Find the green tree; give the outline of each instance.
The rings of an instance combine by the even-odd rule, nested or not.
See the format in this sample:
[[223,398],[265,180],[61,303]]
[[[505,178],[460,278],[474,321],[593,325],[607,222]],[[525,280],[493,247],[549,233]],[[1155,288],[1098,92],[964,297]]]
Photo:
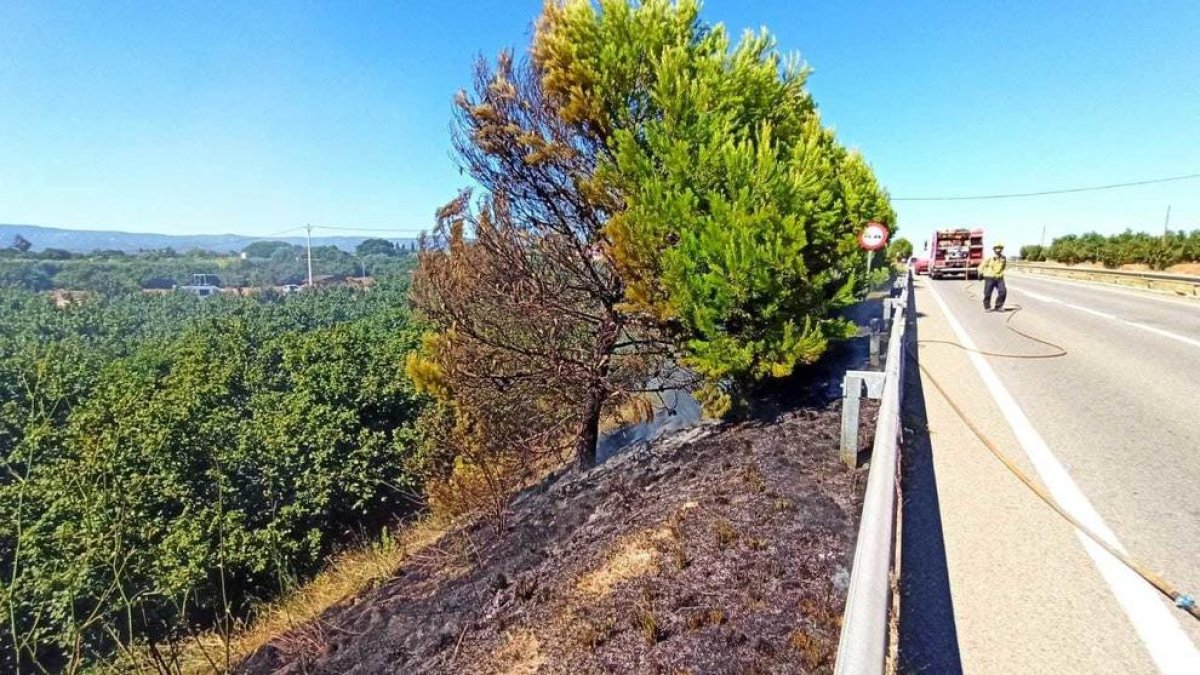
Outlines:
[[1041,262],[1046,260],[1046,251],[1044,247],[1040,245],[1027,245],[1020,248],[1020,257],[1023,261],[1034,262]]
[[599,131],[607,146],[592,190],[616,192],[622,205],[606,226],[613,257],[626,285],[630,309],[653,316],[676,331],[684,362],[709,382],[702,392],[710,410],[721,413],[756,379],[790,374],[797,365],[816,361],[832,340],[846,338],[852,328],[833,312],[853,299],[863,258],[854,237],[867,219],[895,223],[887,197],[862,156],[841,147],[821,123],[805,83],[807,72],[797,61],[780,55],[769,33],[749,34],[733,45],[723,26],[700,22],[698,2],[654,0],[632,5],[624,0],[572,1],[547,5],[533,47],[547,93],[568,122]]
[[74,256],[71,252],[63,249],[53,248],[47,248],[40,252],[37,257],[46,260],[71,260]]
[[904,238],[892,239],[888,245],[887,250],[887,257],[891,260],[901,262],[905,262],[913,255],[913,246],[911,242]]
[[39,265],[32,261],[18,260],[0,260],[0,288],[15,288],[33,291],[42,291],[53,288],[52,275],[45,265]]
[[297,248],[287,242],[274,240],[266,240],[253,242],[247,245],[242,252],[251,258],[259,258],[266,259],[273,258],[277,252],[285,250],[290,252]]
[[13,250],[23,253],[29,251],[32,245],[32,243],[20,234],[16,234],[13,238],[10,247]]
[[1051,260],[1064,264],[1070,265],[1080,262],[1084,259],[1078,235],[1066,235],[1066,236],[1055,238],[1052,242],[1047,254]]
[[356,254],[361,257],[364,256],[391,256],[396,254],[397,250],[395,245],[391,242],[385,239],[377,238],[363,240],[356,248]]

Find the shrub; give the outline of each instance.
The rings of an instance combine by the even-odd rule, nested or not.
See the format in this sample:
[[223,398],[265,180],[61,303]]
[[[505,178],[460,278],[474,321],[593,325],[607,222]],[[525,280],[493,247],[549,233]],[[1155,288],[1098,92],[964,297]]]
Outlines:
[[417,338],[401,305],[403,288],[377,292],[312,294],[278,303],[219,298],[203,301],[187,296],[99,298],[59,310],[42,296],[0,292],[4,330],[0,330],[0,498],[0,569],[5,573],[4,601],[11,614],[0,630],[7,651],[0,670],[55,670],[102,658],[117,645],[147,639],[234,614],[315,569],[347,528],[365,527],[398,511],[414,483],[405,469],[416,432],[412,424],[424,404],[398,369]]
[[[1100,263],[1109,268],[1118,268],[1129,263],[1146,265],[1155,270],[1162,270],[1180,262],[1200,262],[1200,231],[1172,233],[1161,236],[1127,230],[1117,235],[1105,236],[1092,232],[1081,236],[1067,235],[1054,239],[1050,247],[1043,252],[1040,247],[1022,247],[1022,258],[1033,261],[1032,253],[1037,250],[1042,259],[1050,259],[1063,264],[1074,264],[1082,262]],[[1025,255],[1028,248],[1030,255]]]

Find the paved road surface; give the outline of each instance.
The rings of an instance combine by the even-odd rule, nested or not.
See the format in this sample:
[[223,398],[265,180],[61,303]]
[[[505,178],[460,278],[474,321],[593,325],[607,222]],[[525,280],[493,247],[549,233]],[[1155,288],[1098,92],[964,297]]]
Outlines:
[[[1011,320],[1015,327],[1066,347],[1067,357],[1045,360],[1018,360],[973,356],[945,344],[921,345],[921,361],[978,424],[1081,518],[1189,593],[1200,594],[1200,303],[1087,284],[1062,282],[1013,274],[1009,279],[1009,304],[1024,307]],[[926,460],[917,450],[905,476],[936,489],[930,503],[906,505],[905,540],[906,611],[905,666],[930,673],[964,669],[968,673],[1200,672],[1200,623],[1163,601],[1101,549],[1082,538],[1017,482],[967,430],[925,376],[919,384],[929,427]],[[981,312],[981,283],[921,278],[917,292],[918,338],[973,342],[983,351],[1034,354],[1050,351],[1003,328],[1008,315]]]

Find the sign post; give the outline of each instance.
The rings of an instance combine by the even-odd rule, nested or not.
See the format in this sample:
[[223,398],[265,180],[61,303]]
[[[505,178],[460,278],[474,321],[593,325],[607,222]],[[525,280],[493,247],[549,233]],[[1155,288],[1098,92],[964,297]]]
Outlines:
[[889,230],[885,225],[875,222],[868,222],[859,235],[859,243],[861,248],[867,251],[867,265],[866,272],[869,280],[874,253],[882,249],[886,246],[889,235]]

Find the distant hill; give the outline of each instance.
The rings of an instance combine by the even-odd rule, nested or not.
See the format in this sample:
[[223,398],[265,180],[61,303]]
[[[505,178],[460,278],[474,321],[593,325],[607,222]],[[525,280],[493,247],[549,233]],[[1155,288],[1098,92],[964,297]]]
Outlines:
[[[305,241],[304,236],[278,237],[260,237],[226,234],[171,235],[167,234],[52,228],[33,225],[0,224],[0,249],[9,246],[15,235],[20,235],[30,242],[34,251],[54,248],[77,252],[88,252],[96,250],[119,250],[129,252],[144,250],[171,248],[179,252],[197,248],[217,252],[238,252],[254,241],[273,240],[302,245]],[[358,244],[369,237],[353,236],[319,237],[313,236],[312,242],[314,246],[334,246],[347,251],[353,251]],[[407,244],[414,238],[384,237],[388,240]]]

